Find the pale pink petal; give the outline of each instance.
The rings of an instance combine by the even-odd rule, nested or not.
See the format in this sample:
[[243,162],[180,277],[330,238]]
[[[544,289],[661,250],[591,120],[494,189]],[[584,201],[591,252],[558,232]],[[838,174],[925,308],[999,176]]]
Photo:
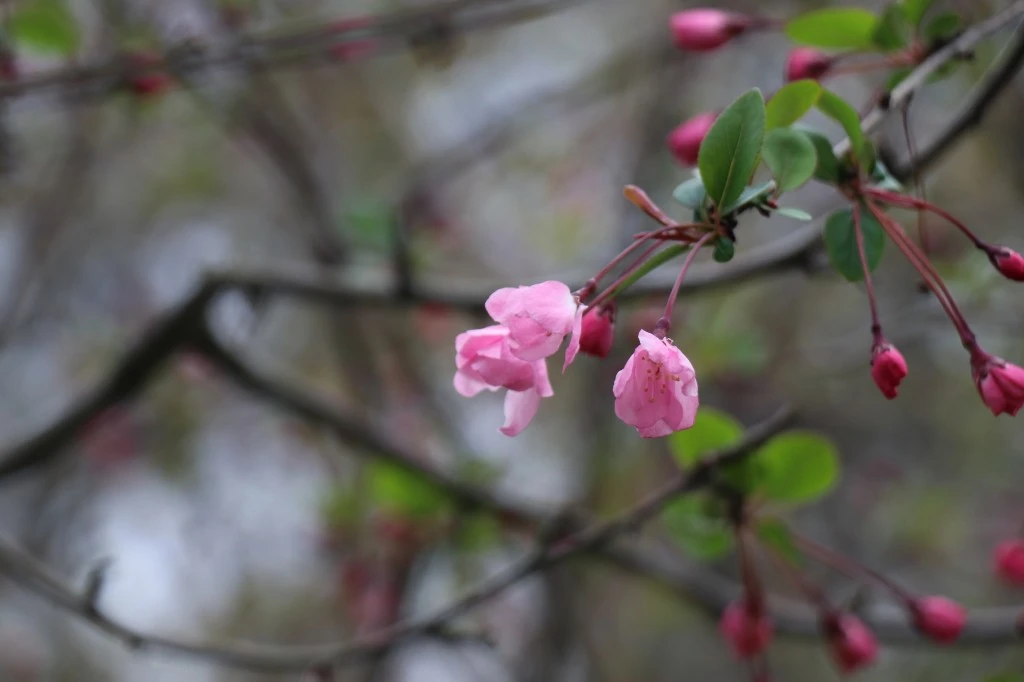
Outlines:
[[472,397],[485,390],[497,390],[498,386],[491,386],[480,380],[465,373],[460,371],[455,374],[453,382],[456,391],[464,397]]
[[644,438],[653,438],[667,436],[674,432],[676,429],[671,428],[665,421],[660,420],[650,426],[642,428],[638,428],[639,435]]
[[485,309],[492,318],[499,322],[504,323],[506,319],[522,312],[520,288],[500,288],[489,296],[485,303]]
[[635,356],[630,356],[625,365],[616,375],[613,385],[613,396],[617,398],[623,394],[633,373],[634,360]]
[[522,308],[529,316],[545,328],[557,334],[566,335],[572,330],[577,309],[576,301],[566,284],[556,281],[547,281],[532,286],[521,288],[521,294]]
[[515,436],[527,427],[537,413],[541,399],[537,390],[532,389],[525,391],[507,391],[504,404],[505,424],[499,429],[502,434],[509,436]]
[[534,379],[534,386],[541,397],[550,397],[554,395],[553,389],[550,383],[546,361],[544,360],[539,360],[532,363]]
[[549,357],[557,351],[563,340],[563,335],[554,333],[546,329],[535,321],[527,317],[513,317],[508,319],[510,334],[510,346],[516,357],[528,361],[533,361]]
[[580,304],[577,307],[570,338],[566,350],[565,359],[562,370],[563,374],[574,360],[580,349],[580,341],[581,337],[583,316],[587,306]]

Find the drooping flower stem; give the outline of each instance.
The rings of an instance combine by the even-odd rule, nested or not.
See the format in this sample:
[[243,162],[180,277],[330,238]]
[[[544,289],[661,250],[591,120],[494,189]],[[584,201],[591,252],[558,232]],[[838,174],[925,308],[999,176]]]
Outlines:
[[[665,244],[661,241],[655,241],[645,250],[625,269],[621,275],[596,296],[589,304],[590,307],[595,307],[609,299],[623,283],[629,279],[631,275],[651,257],[657,249]],[[641,241],[638,240],[635,244],[641,244],[647,240]]]
[[656,323],[654,333],[664,338],[667,334],[671,326],[671,318],[678,294],[689,268],[702,247],[710,240],[718,235],[714,232],[708,232],[693,245],[684,262],[669,294],[663,315]]
[[987,244],[970,230],[967,226],[939,206],[921,199],[875,188],[867,188],[865,193],[887,204],[898,207],[929,211],[941,217],[959,229],[972,243],[975,247],[987,251]]
[[880,344],[882,337],[882,332],[877,307],[877,303],[865,248],[863,232],[861,226],[860,204],[856,202],[853,206],[852,212],[855,236],[860,260],[863,268],[864,280],[868,298],[872,323],[871,330],[875,342]]
[[750,551],[749,543],[750,539],[745,529],[738,525],[735,529],[735,535],[740,565],[741,578],[744,589],[744,597],[747,613],[753,617],[760,617],[764,608],[764,595]]
[[[909,124],[909,113],[910,103],[903,107],[901,118],[904,136],[906,140],[910,162],[913,169],[913,179],[918,200],[925,201],[924,189],[918,164],[914,163],[917,155],[914,137]],[[917,222],[918,236],[923,252],[927,255],[931,250],[929,236],[924,214],[919,208],[917,212]]]
[[817,608],[821,615],[824,616],[833,612],[832,606],[828,602],[821,589],[813,583],[787,558],[772,546],[762,542],[764,548],[769,556],[808,603]]
[[850,559],[837,552],[798,533],[793,532],[791,535],[794,541],[803,551],[815,557],[823,563],[854,579],[867,578],[877,583],[889,591],[900,600],[906,603],[913,601],[914,596],[877,571]]

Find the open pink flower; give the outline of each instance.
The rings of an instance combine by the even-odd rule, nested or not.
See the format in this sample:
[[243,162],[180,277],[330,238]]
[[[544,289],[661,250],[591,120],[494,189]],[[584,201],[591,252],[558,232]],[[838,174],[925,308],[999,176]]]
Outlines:
[[584,309],[563,282],[547,281],[535,285],[498,289],[485,301],[485,308],[495,321],[509,329],[509,346],[513,354],[522,360],[537,361],[556,353],[566,335],[571,335],[567,349],[563,371],[573,360],[579,349],[579,340]]
[[624,422],[635,427],[641,436],[647,438],[664,436],[693,426],[699,403],[697,382],[692,364],[670,339],[662,339],[642,329],[639,333],[640,343],[624,367],[616,376],[613,388],[616,415]]
[[506,435],[515,436],[525,428],[537,413],[541,398],[553,396],[544,359],[527,361],[515,356],[510,347],[510,330],[501,324],[465,332],[456,337],[456,372],[453,383],[456,390],[465,397],[472,397],[485,390],[495,391],[501,388],[509,389],[505,399],[505,423],[499,430]]

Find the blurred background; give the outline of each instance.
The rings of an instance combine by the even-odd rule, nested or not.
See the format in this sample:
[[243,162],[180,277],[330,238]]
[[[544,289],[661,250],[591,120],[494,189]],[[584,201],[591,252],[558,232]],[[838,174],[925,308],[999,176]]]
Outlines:
[[[693,114],[723,107],[752,85],[769,92],[781,85],[788,42],[773,32],[751,35],[710,56],[674,51],[666,19],[687,4],[649,0],[534,0],[496,20],[473,20],[482,5],[516,6],[517,0],[464,0],[452,15],[466,20],[427,22],[411,39],[350,45],[319,60],[271,69],[228,66],[160,91],[79,92],[61,86],[6,102],[0,112],[0,440],[12,446],[42,429],[106,375],[142,329],[186,296],[208,270],[289,267],[372,290],[405,276],[424,290],[485,296],[494,288],[554,279],[580,284],[649,223],[621,197],[624,184],[638,184],[671,213],[671,190],[690,175],[664,148],[667,132]],[[333,642],[442,605],[530,546],[484,519],[454,512],[324,431],[249,395],[194,355],[178,354],[134,401],[106,410],[48,465],[0,481],[1,532],[79,589],[99,562],[108,561],[99,605],[107,613],[142,631],[195,641]],[[1018,421],[993,418],[977,398],[966,357],[937,304],[917,291],[915,275],[891,250],[876,276],[887,334],[907,356],[911,371],[896,402],[883,400],[869,377],[870,332],[864,292],[825,270],[787,272],[682,296],[672,335],[698,370],[702,402],[751,425],[788,401],[797,408],[799,425],[823,432],[839,444],[843,481],[827,500],[795,516],[799,528],[926,593],[944,593],[972,607],[1011,604],[1020,597],[991,577],[989,552],[1024,521],[1024,448]],[[437,305],[341,306],[232,294],[216,302],[212,321],[218,333],[262,369],[325,395],[453,472],[549,510],[574,505],[606,515],[641,497],[671,470],[664,442],[643,440],[613,417],[611,382],[665,299],[636,300],[619,309],[615,350],[605,361],[582,356],[565,376],[551,371],[556,395],[519,438],[502,437],[500,394],[461,399],[451,387],[454,336],[485,318]],[[458,622],[493,643],[411,640],[368,665],[343,669],[344,680],[551,680],[612,682],[749,679],[716,634],[715,617],[699,604],[597,564],[575,562],[531,578]],[[149,52],[354,21],[368,15],[431,6],[431,0],[74,0],[78,63],[100,62],[126,46]],[[314,679],[297,674],[261,675],[127,649],[0,577],[0,681],[210,682]],[[986,117],[929,173],[927,195],[993,241],[1020,249],[1024,140],[1019,133],[1024,84],[1018,77]],[[1024,361],[1024,297],[944,226],[933,227],[942,269],[988,351]],[[1024,665],[1024,657],[1012,645],[979,649],[888,648],[864,680],[971,680]],[[920,145],[929,139],[1006,43],[1005,32],[980,48],[973,62],[915,97],[910,120]],[[781,639],[769,655],[774,679],[795,682],[836,678],[817,641]],[[802,227],[782,217],[744,221],[740,253]],[[737,0],[702,5],[785,18],[822,2]],[[34,45],[14,45],[19,73],[32,77],[70,60]],[[829,85],[852,101],[866,104],[883,77],[849,76]],[[788,200],[819,216],[838,204],[827,188],[812,184]],[[703,564],[669,547],[676,561],[698,574],[735,579],[734,559]],[[965,0],[945,3],[971,23],[1007,3]],[[896,159],[907,156],[898,115],[879,136]],[[841,601],[854,591],[833,573],[813,572]],[[699,272],[722,267],[702,257]]]

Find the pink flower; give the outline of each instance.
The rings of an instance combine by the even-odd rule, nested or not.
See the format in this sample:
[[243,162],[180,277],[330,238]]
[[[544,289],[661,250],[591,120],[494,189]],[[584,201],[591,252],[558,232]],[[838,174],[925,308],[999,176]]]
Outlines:
[[876,343],[872,351],[871,374],[876,384],[887,399],[894,399],[897,395],[897,389],[903,378],[907,376],[908,370],[906,362],[901,353],[890,343],[884,341]]
[[606,307],[599,307],[599,309],[590,311],[583,316],[580,340],[580,350],[587,354],[603,358],[609,354],[614,340],[614,312]]
[[685,121],[672,131],[667,138],[666,143],[670,151],[683,166],[697,166],[700,147],[705,137],[719,115],[715,112],[706,112],[697,115]]
[[739,601],[730,604],[723,612],[719,625],[719,631],[733,649],[737,656],[743,659],[751,658],[759,654],[767,648],[773,636],[773,627],[767,617],[757,609],[749,609],[747,602]]
[[557,281],[547,281],[535,285],[498,289],[485,301],[485,308],[495,321],[509,329],[509,347],[516,357],[529,361],[540,360],[556,353],[566,335],[571,335],[567,349],[563,371],[571,363],[578,351],[584,307],[576,299],[565,284]]
[[468,331],[456,336],[456,363],[457,369],[454,379],[454,387],[462,396],[471,397],[485,390],[493,391],[503,388],[508,389],[505,399],[505,423],[499,430],[507,436],[515,436],[527,426],[536,414],[541,398],[553,396],[545,360],[526,361],[514,355],[510,346],[510,330],[500,324],[484,328]]
[[1005,413],[1015,416],[1024,404],[1024,369],[981,351],[972,361],[972,369],[973,377],[982,400],[995,416]]
[[675,13],[670,19],[670,26],[675,44],[681,49],[696,52],[704,52],[716,49],[742,33],[753,24],[749,17],[738,14],[711,9],[694,9]]
[[991,262],[1004,277],[1016,281],[1024,281],[1024,256],[1017,252],[1006,247],[991,247],[988,253]]
[[613,387],[616,415],[624,422],[635,427],[641,436],[647,438],[664,436],[693,426],[699,403],[697,382],[692,364],[670,339],[661,339],[642,329],[639,333],[640,343],[624,367],[616,376]]
[[787,82],[805,79],[817,80],[827,74],[834,62],[832,57],[812,48],[806,47],[797,47],[790,51],[787,57],[785,68],[785,78]]
[[870,629],[859,619],[849,614],[840,614],[829,617],[825,624],[825,632],[832,655],[838,666],[843,673],[851,673],[857,669],[872,664],[877,656],[878,646],[877,641]]
[[1024,540],[1015,539],[1005,541],[999,544],[994,553],[994,567],[997,574],[1006,581],[1018,585],[1024,585]]
[[915,627],[925,635],[941,644],[951,644],[958,638],[964,627],[967,619],[966,609],[959,604],[941,596],[931,596],[915,600],[910,605],[911,612]]

